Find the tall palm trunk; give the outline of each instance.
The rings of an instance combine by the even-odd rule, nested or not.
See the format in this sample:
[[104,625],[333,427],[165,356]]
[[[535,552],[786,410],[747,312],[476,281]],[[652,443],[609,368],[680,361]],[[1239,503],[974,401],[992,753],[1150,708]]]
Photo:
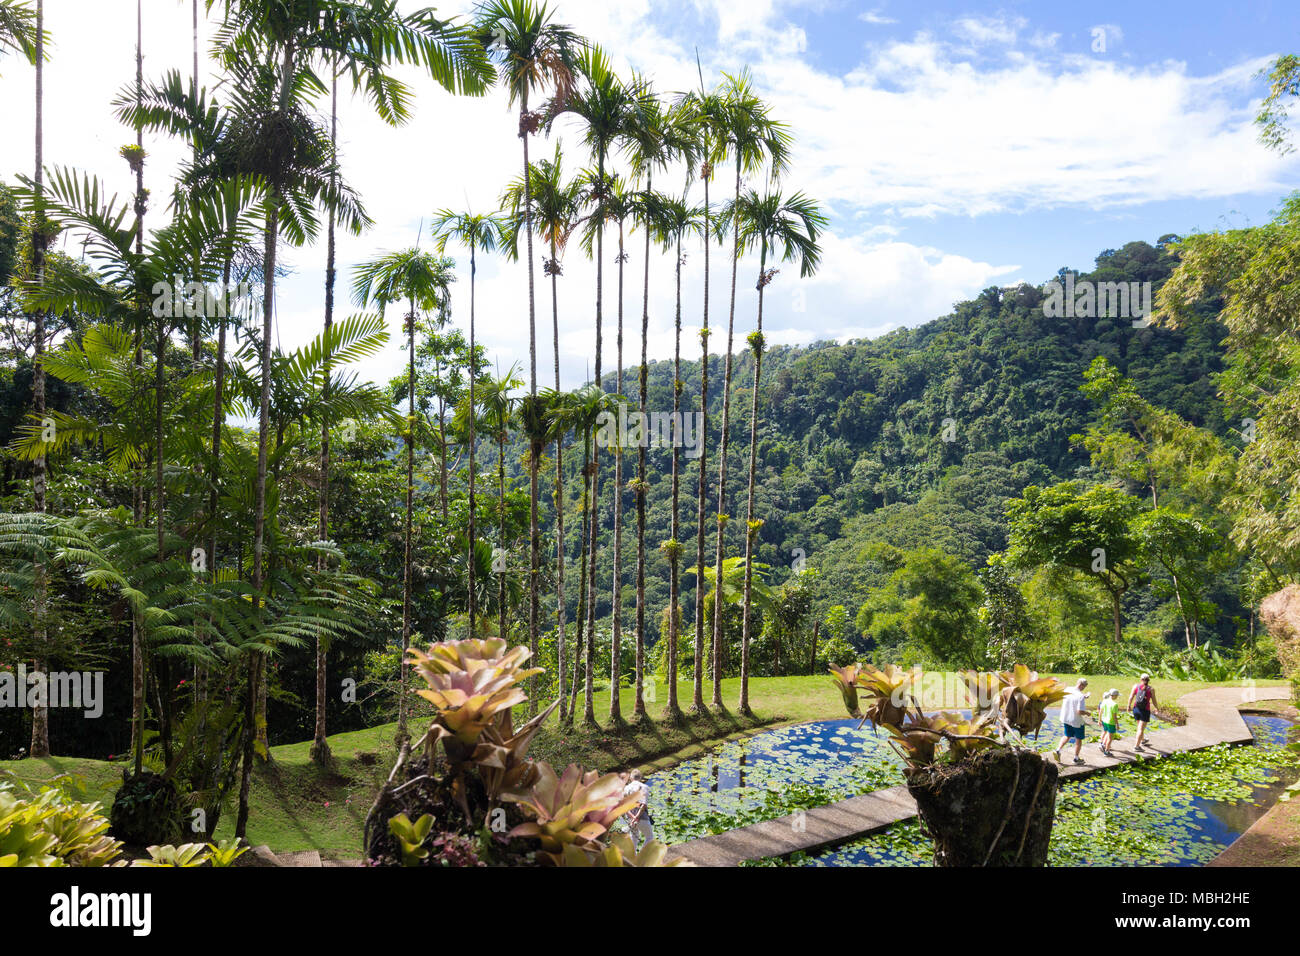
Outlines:
[[[584,453],[582,506],[581,510],[582,522],[579,603],[577,621],[577,629],[580,641],[587,614],[587,609],[591,596],[587,571],[589,561],[591,557],[591,512],[589,505],[592,466],[591,433],[584,428]],[[579,666],[583,655],[575,648],[569,707],[570,724],[576,714]]]
[[[276,256],[281,204],[285,201],[281,190],[276,183],[272,188],[264,236],[263,279],[263,324],[260,348],[261,375],[255,503],[252,582],[254,592],[255,614],[260,618],[263,606],[261,591],[264,584],[264,550],[266,515],[266,486],[270,421],[269,410],[271,379],[271,343],[274,306]],[[261,728],[258,727],[260,690],[264,668],[264,658],[254,650],[248,664],[248,695],[236,837],[242,840],[246,835],[252,767],[256,739],[265,733],[264,714]],[[279,99],[279,109],[283,111],[287,108],[295,62],[295,45],[290,41],[282,54]]]
[[[596,571],[599,555],[599,442],[593,442],[591,476],[591,536],[590,543],[591,559],[588,565],[588,591],[589,599],[586,644],[586,662],[584,676],[584,724],[596,725],[594,709],[594,665],[596,617]],[[609,187],[604,178],[605,166],[605,152],[602,145],[598,155],[599,209],[597,213],[596,256],[595,369],[594,381],[598,389],[603,389],[602,374],[603,328],[603,247],[605,204],[605,191]]]
[[[217,552],[218,546],[218,518],[221,465],[221,441],[224,418],[224,395],[226,362],[227,316],[224,311],[218,316],[216,365],[214,377],[213,413],[209,478],[208,511],[209,531],[207,556],[211,584],[215,588],[219,579]],[[232,266],[232,254],[227,252],[224,259],[222,294],[228,309],[232,303],[229,294]],[[201,672],[202,678],[196,691],[203,700],[207,700],[209,674],[205,666]],[[212,625],[212,618],[209,614],[209,629]],[[206,716],[201,720],[206,728]]]
[[[530,503],[529,566],[529,646],[533,661],[537,660],[539,649],[539,608],[540,558],[541,538],[537,502],[539,491],[540,464],[541,454],[539,448],[536,454],[530,454],[529,469]],[[534,713],[537,703],[535,690],[536,682],[535,677],[530,680],[530,713]],[[532,395],[536,397],[535,387]]]
[[679,539],[679,480],[680,410],[682,387],[680,372],[681,309],[681,236],[679,231],[676,246],[677,259],[675,272],[676,280],[674,377],[673,393],[674,401],[671,447],[671,497],[670,538],[667,549],[670,568],[670,607],[668,661],[668,698],[666,712],[670,719],[675,719],[680,713],[678,698],[678,647],[680,624],[680,561],[681,547]]
[[[327,738],[327,650],[319,632],[316,643],[315,668],[315,724],[311,756],[314,761],[324,764],[329,762],[331,753]],[[323,418],[321,438],[318,536],[321,541],[328,540],[330,445],[330,429],[328,420]],[[335,212],[332,205],[328,212],[327,231],[327,251],[324,320],[323,326],[327,338],[332,327],[336,273],[336,227]],[[331,149],[337,145],[337,72],[332,77],[331,94]],[[330,364],[326,362],[323,389],[323,399],[328,402],[330,386]],[[323,554],[318,560],[318,570],[323,571],[326,565],[326,559]]]
[[[565,691],[566,627],[565,565],[566,543],[564,529],[564,517],[566,500],[563,467],[564,429],[557,430],[555,472],[556,494],[557,622],[556,636],[557,642],[557,674],[561,721],[565,720],[569,713]],[[556,243],[552,241],[550,246],[552,266],[551,276],[552,296],[555,392],[558,401],[560,394],[560,360],[558,314],[558,268]]]
[[399,683],[398,718],[397,738],[399,745],[408,739],[407,724],[407,657],[412,629],[412,553],[414,466],[414,439],[416,412],[414,403],[415,389],[415,336],[416,316],[414,298],[409,299],[410,311],[407,318],[408,350],[408,409],[406,437],[407,462],[406,470],[404,533],[402,653]]
[[[276,253],[279,224],[279,195],[274,195],[270,204],[264,236],[263,315],[262,340],[260,344],[261,384],[259,407],[259,431],[255,499],[252,582],[256,614],[260,616],[263,604],[261,591],[264,583],[264,545],[266,510],[266,484],[268,460],[271,341],[274,304],[274,284]],[[236,825],[236,837],[241,840],[246,836],[252,765],[259,730],[257,726],[259,689],[263,671],[261,654],[255,651],[250,654],[247,670],[247,694],[238,817]]]
[[704,571],[705,543],[705,524],[707,489],[708,361],[710,250],[710,237],[709,176],[704,176],[704,284],[702,328],[700,333],[701,349],[701,406],[700,455],[698,467],[696,561],[695,638],[692,712],[701,713],[705,710],[703,698],[705,601],[707,584]]
[[[160,316],[156,327],[155,356],[155,390],[154,426],[155,464],[154,485],[156,536],[156,560],[161,564],[166,558],[165,526],[166,510],[164,475],[163,432],[163,409],[165,382],[165,357],[168,338],[166,321]],[[172,684],[167,678],[166,661],[160,657],[155,667],[159,701],[160,738],[163,745],[165,762],[170,766],[171,760],[170,694]]]
[[719,455],[718,489],[717,498],[719,514],[715,557],[715,600],[712,643],[713,672],[712,677],[712,704],[716,707],[723,706],[721,691],[723,616],[723,573],[726,501],[727,456],[729,444],[730,406],[733,363],[734,331],[737,273],[739,254],[739,213],[738,208],[741,184],[741,160],[737,155],[735,179],[735,203],[737,209],[733,223],[733,242],[727,341],[724,375],[724,394]]
[[[622,543],[623,453],[621,434],[615,448],[615,475],[613,495],[614,513],[614,540],[612,614],[611,695],[609,715],[611,721],[618,722],[622,720],[620,695],[621,681],[622,565]],[[624,294],[624,225],[620,218],[618,244],[618,289],[616,355],[616,392],[621,398],[623,391],[623,316]]]
[[[135,773],[139,774],[143,768],[144,711],[147,679],[147,649],[144,642],[143,620],[133,620],[133,727],[136,738],[134,742]],[[137,257],[143,257],[144,216],[146,203],[143,175],[143,126],[138,126],[136,130],[137,155],[133,165],[136,183],[134,210],[136,214],[135,249]],[[142,3],[137,0],[136,96],[137,106],[141,105],[143,88],[142,25]],[[142,300],[139,326],[135,338],[136,351],[135,361],[138,368],[143,369],[143,347],[144,309]],[[134,517],[137,524],[144,524],[145,518],[143,473],[135,485],[140,492]],[[161,445],[156,432],[154,454],[161,455]],[[161,546],[156,557],[161,560]]]
[[[645,674],[645,590],[646,550],[645,546],[647,475],[647,450],[644,438],[638,444],[638,462],[636,499],[637,529],[636,603],[635,636],[635,693],[634,716],[639,719],[647,718],[643,689]],[[648,372],[648,319],[650,247],[650,230],[647,224],[644,251],[643,307],[641,329],[641,362],[639,370],[639,404],[640,420],[644,431],[647,408]],[[649,195],[652,185],[652,171],[647,171],[646,192]]]
[[[758,285],[759,294],[756,331],[751,343],[755,367],[751,411],[751,435],[749,456],[744,591],[743,604],[741,682],[739,710],[742,715],[750,715],[748,688],[750,657],[750,637],[752,610],[753,548],[761,522],[755,521],[756,441],[757,437],[758,405],[762,356],[764,348],[762,332],[763,307],[765,284],[766,240],[762,245]],[[779,671],[779,657],[776,665]]]
[[435,386],[439,394],[438,403],[439,478],[440,508],[445,526],[449,521],[447,453],[448,449],[445,422],[445,402],[441,377],[441,359],[435,359]]
[[475,308],[476,260],[476,246],[471,242],[471,283],[469,336],[470,367],[469,374],[469,408],[468,425],[469,429],[468,484],[468,552],[467,557],[469,638],[477,636],[476,623],[477,604],[476,583],[476,493],[476,391],[477,366]]
[[[528,143],[529,128],[526,120],[528,99],[528,90],[526,84],[521,95],[521,105],[519,135],[523,143],[523,176],[529,307],[530,397],[536,398],[538,387],[535,309],[535,289],[533,235],[531,220],[531,185]],[[540,536],[538,520],[538,462],[532,462],[530,468],[529,593],[529,645],[535,660],[538,650],[538,625]]]
[[508,617],[507,610],[507,587],[505,566],[506,558],[506,513],[505,490],[505,445],[507,434],[507,426],[504,418],[498,425],[497,441],[498,445],[497,461],[498,469],[498,533],[499,539],[498,543],[501,565],[498,574],[498,631],[500,638],[507,638]]
[[[36,10],[35,119],[35,190],[38,197],[43,196],[43,113],[44,7],[43,0],[38,0]],[[46,411],[45,376],[43,365],[46,332],[44,312],[38,309],[33,316],[34,332],[33,375],[33,408],[38,420],[44,419]],[[47,582],[45,565],[38,561],[34,568],[33,635],[34,645],[39,649],[47,642],[46,621]],[[33,757],[45,757],[50,755],[48,711],[43,703],[32,708],[32,728],[29,754]],[[46,458],[42,450],[33,461],[33,507],[35,512],[44,513],[47,507],[46,484],[47,479]],[[45,236],[34,236],[31,245],[32,277],[37,286],[43,285],[45,262]],[[34,662],[38,671],[44,672],[47,665],[42,659]]]

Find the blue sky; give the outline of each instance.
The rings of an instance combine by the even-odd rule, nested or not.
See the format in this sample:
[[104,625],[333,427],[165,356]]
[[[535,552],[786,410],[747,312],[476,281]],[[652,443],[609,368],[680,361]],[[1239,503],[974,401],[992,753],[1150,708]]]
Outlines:
[[[667,94],[697,85],[696,51],[708,82],[748,65],[758,89],[797,137],[793,166],[781,189],[802,189],[825,203],[832,221],[819,274],[802,282],[788,266],[768,290],[764,323],[773,342],[794,344],[872,335],[934,318],[989,285],[1045,281],[1060,267],[1088,268],[1099,251],[1134,240],[1264,222],[1300,179],[1300,157],[1271,154],[1259,146],[1252,121],[1265,85],[1253,75],[1276,55],[1300,47],[1300,12],[1293,3],[1120,3],[786,0],[551,0],[558,18],[606,48],[619,70],[638,69]],[[492,208],[521,163],[514,116],[499,92],[478,100],[451,97],[413,73],[417,114],[408,127],[387,129],[360,102],[344,96],[339,122],[345,171],[378,224],[365,235],[340,242],[341,286],[357,262],[414,242],[438,207]],[[47,72],[46,162],[91,170],[125,195],[132,183],[116,151],[132,135],[113,120],[108,103],[133,76],[135,0],[47,0],[47,22],[56,42]],[[490,258],[479,263],[479,337],[502,366],[528,361],[525,266]],[[565,386],[577,384],[591,369],[594,265],[574,253],[565,260],[561,292],[561,361]],[[294,272],[281,283],[276,337],[287,348],[307,342],[320,327],[324,252],[319,246],[282,252]],[[11,59],[0,69],[0,177],[30,170],[31,72]],[[189,68],[189,3],[148,0],[145,28],[146,74]],[[672,258],[651,253],[651,357],[672,356]],[[702,258],[694,249],[684,265],[684,349],[693,354],[701,318]],[[165,196],[183,148],[160,137],[148,140],[147,186]],[[392,314],[390,347],[358,369],[366,377],[383,382],[401,366],[399,316]],[[738,339],[753,325],[755,261],[741,262],[736,322]],[[546,285],[539,281],[539,365],[546,383],[553,360]],[[576,128],[562,123],[556,133],[571,171],[583,164]],[[712,324],[724,321],[728,274],[714,269]],[[614,303],[607,300],[605,368],[614,365]],[[639,288],[642,246],[631,238],[628,288]],[[452,319],[463,323],[468,270],[463,260]],[[685,170],[674,170],[655,183],[680,190]],[[439,2],[440,14],[466,13],[469,2]],[[532,155],[550,154],[555,142],[537,136]],[[713,188],[715,201],[731,184],[722,178]],[[640,311],[629,292],[628,314]]]
[[[1140,68],[1170,62],[1182,64],[1193,77],[1212,74],[1292,48],[1278,45],[1287,37],[1300,38],[1300,5],[1270,2],[1228,4],[1196,0],[1192,2],[992,3],[943,2],[835,3],[788,11],[787,17],[807,34],[806,58],[828,72],[848,72],[861,62],[865,51],[893,42],[905,42],[919,32],[948,35],[959,20],[974,19],[995,23],[1025,22],[1018,30],[1020,43],[971,48],[970,62],[995,69],[1000,56],[1038,37],[1058,35],[1052,47],[1066,69],[1065,58],[1072,53]],[[937,214],[933,219],[904,226],[898,237],[916,243],[936,245],[966,255],[1021,263],[1029,276],[1045,276],[1062,266],[1088,268],[1097,252],[1136,239],[1151,241],[1170,231],[1181,234],[1264,222],[1277,206],[1280,195],[1265,191],[1203,200],[1195,196],[1146,202],[1120,209],[1092,209],[1067,206],[974,216]],[[1262,79],[1238,102],[1248,102],[1262,93]],[[1105,51],[1095,51],[1099,28],[1103,31]],[[1140,110],[1142,104],[1128,104],[1123,108]]]

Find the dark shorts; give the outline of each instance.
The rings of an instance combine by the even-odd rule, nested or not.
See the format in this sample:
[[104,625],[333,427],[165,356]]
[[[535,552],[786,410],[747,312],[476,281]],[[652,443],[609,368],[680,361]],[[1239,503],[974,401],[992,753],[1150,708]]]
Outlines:
[[1149,708],[1142,708],[1134,707],[1132,711],[1132,716],[1136,721],[1145,722],[1149,722],[1151,717]]
[[1076,739],[1081,741],[1085,740],[1085,726],[1074,727],[1065,723],[1064,728],[1064,736],[1068,739]]

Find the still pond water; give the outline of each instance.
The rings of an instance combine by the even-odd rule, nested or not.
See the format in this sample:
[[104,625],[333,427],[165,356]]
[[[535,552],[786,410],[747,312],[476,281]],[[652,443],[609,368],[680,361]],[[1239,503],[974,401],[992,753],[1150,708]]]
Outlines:
[[[1257,740],[1253,755],[1202,756],[1183,772],[1178,758],[1157,774],[1115,771],[1062,785],[1051,862],[1102,865],[1198,865],[1209,861],[1262,815],[1296,774],[1293,759],[1286,759],[1285,744],[1298,738],[1296,725],[1284,718],[1250,715],[1245,718]],[[849,718],[793,725],[729,743],[711,753],[649,776],[650,804],[659,838],[677,842],[902,783],[901,762],[882,734]],[[817,866],[927,865],[930,843],[914,822],[795,862]],[[1050,712],[1036,740],[1026,742],[1041,751],[1051,751],[1062,730],[1056,712]],[[1119,750],[1127,750],[1134,729],[1131,720],[1122,723]],[[1090,726],[1088,747],[1095,748],[1097,736]]]

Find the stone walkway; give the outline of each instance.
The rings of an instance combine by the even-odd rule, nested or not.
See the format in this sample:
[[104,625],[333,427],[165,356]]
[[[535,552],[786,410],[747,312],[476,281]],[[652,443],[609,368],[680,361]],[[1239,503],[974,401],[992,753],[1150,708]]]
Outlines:
[[[682,857],[701,866],[734,866],[746,860],[811,851],[852,840],[916,816],[916,804],[902,785],[676,845],[670,852],[670,857]],[[1290,698],[1286,686],[1209,688],[1183,695],[1178,702],[1187,710],[1186,724],[1147,734],[1145,753],[1113,750],[1110,758],[1103,756],[1094,742],[1083,747],[1084,765],[1067,764],[1061,767],[1061,777],[1080,777],[1123,764],[1221,745],[1249,743],[1253,737],[1237,709],[1238,705],[1258,701]],[[1130,747],[1133,734],[1131,719],[1124,724],[1129,731],[1119,746]]]

